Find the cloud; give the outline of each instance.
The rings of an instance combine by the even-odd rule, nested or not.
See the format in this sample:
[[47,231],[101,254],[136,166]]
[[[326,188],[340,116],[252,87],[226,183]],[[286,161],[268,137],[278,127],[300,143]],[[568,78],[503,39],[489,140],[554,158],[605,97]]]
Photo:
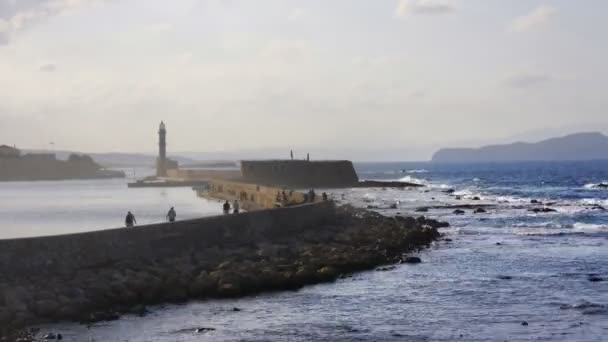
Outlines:
[[295,8],[295,9],[291,11],[291,12],[288,16],[288,21],[295,22],[299,21],[300,20],[308,14],[308,13],[305,9],[299,8]]
[[57,66],[55,64],[51,63],[47,63],[42,65],[38,68],[39,71],[44,72],[53,72],[57,70]]
[[521,16],[515,18],[509,25],[507,30],[511,32],[519,32],[517,33],[526,32],[538,28],[544,25],[552,19],[557,13],[557,9],[554,7],[546,5],[542,5],[528,13]]
[[446,0],[400,0],[395,11],[395,15],[398,17],[404,17],[409,14],[442,14],[451,13],[457,9],[451,3]]
[[554,77],[552,75],[544,73],[521,73],[523,74],[514,75],[508,78],[505,83],[507,85],[514,88],[523,88],[535,86],[542,84],[547,83],[554,81]]
[[53,16],[67,14],[87,6],[98,5],[108,0],[0,0],[0,44],[8,44],[12,36],[28,28],[33,25]]

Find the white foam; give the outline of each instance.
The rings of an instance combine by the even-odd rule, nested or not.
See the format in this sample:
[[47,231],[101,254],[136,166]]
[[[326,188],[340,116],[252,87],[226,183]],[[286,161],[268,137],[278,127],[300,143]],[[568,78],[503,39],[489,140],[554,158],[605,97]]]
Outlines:
[[590,183],[586,184],[583,186],[585,189],[598,190],[606,190],[606,187],[602,187],[598,186],[601,184],[604,185],[608,185],[608,181],[602,181],[598,183]]
[[577,231],[590,232],[595,232],[608,230],[608,225],[604,224],[594,224],[582,223],[578,222],[573,225],[573,229]]
[[399,179],[400,182],[406,182],[410,183],[423,185],[427,185],[429,183],[425,180],[416,178],[408,175]]
[[418,173],[428,173],[429,171],[425,169],[414,169],[412,170],[406,170],[405,173],[409,173],[413,174]]

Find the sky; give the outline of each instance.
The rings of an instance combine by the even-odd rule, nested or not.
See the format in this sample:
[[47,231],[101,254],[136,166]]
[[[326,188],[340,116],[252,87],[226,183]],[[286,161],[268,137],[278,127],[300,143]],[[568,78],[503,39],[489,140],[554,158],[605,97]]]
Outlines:
[[26,148],[53,148],[95,152],[154,152],[157,144],[156,132],[161,119],[167,124],[170,151],[206,152],[292,148],[319,151],[348,151],[345,156],[357,159],[384,158],[396,160],[427,159],[435,148],[503,141],[530,131],[529,139],[547,132],[575,130],[602,130],[607,126],[608,42],[608,0],[543,0],[304,0],[0,0],[0,143]]

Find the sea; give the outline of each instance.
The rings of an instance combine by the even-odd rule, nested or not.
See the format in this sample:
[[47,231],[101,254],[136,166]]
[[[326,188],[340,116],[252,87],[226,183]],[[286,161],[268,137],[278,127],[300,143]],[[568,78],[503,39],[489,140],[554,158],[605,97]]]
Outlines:
[[[441,230],[444,238],[417,254],[422,260],[421,265],[402,264],[388,271],[367,271],[327,284],[309,286],[297,291],[267,293],[240,299],[193,301],[183,304],[151,307],[149,314],[143,317],[126,315],[119,320],[86,326],[74,323],[62,323],[40,327],[45,331],[61,333],[66,341],[437,341],[608,341],[608,210],[608,189],[596,185],[608,182],[608,161],[583,162],[537,162],[474,164],[398,163],[357,163],[356,168],[361,179],[402,180],[426,185],[415,189],[325,189],[337,202],[375,210],[386,215],[424,215],[449,222],[452,226]],[[120,226],[127,209],[133,211],[140,222],[161,222],[169,206],[175,206],[181,218],[219,214],[221,204],[196,197],[191,189],[125,189],[125,180],[0,183],[1,238],[64,233]],[[476,213],[466,207],[461,215],[454,212],[455,206],[465,205],[485,205],[486,212]],[[550,208],[556,211],[534,212],[533,208]],[[422,207],[430,207],[427,212],[416,211]]]

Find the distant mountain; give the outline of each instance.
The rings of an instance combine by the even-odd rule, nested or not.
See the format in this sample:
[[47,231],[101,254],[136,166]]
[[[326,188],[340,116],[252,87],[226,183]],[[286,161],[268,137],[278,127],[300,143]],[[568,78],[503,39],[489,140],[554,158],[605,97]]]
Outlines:
[[510,144],[498,145],[492,145],[479,148],[447,148],[437,151],[432,158],[432,162],[482,162],[505,161],[540,161],[563,160],[585,160],[608,159],[608,137],[601,133],[593,132],[577,133],[561,137],[553,138],[534,143],[518,142]]

